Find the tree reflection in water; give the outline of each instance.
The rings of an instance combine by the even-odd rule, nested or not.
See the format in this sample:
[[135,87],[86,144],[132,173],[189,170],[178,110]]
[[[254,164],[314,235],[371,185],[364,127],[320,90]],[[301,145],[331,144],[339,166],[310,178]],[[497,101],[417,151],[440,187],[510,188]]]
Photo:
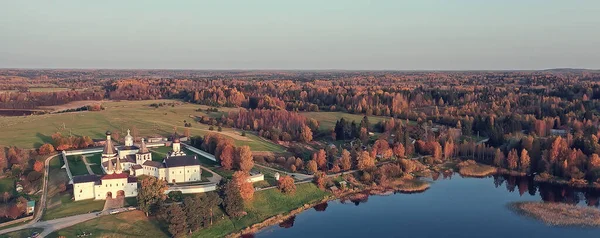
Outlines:
[[[600,189],[584,188],[580,188],[543,183],[539,183],[534,181],[532,176],[492,175],[494,184],[496,188],[500,188],[504,185],[505,189],[510,193],[517,192],[522,196],[527,193],[531,196],[539,195],[543,202],[555,202],[571,204],[573,205],[583,203],[589,206],[596,207],[600,207]],[[359,193],[340,199],[341,204],[349,201],[353,203],[357,206],[368,201],[369,193]],[[433,173],[431,177],[433,181],[440,179],[452,179],[453,173]],[[327,206],[327,203],[316,205],[315,210],[322,211],[316,206]]]
[[327,207],[328,207],[328,203],[326,202],[322,203],[321,203],[315,206],[314,205],[314,210],[320,212],[326,211]]
[[292,216],[286,219],[282,222],[279,225],[279,227],[285,228],[289,228],[293,227],[295,220],[296,216]]

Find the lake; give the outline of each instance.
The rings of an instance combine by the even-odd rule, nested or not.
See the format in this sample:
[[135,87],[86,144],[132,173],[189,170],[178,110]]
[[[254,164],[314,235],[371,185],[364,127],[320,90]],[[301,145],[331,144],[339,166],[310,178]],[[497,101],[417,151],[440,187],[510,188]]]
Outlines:
[[258,237],[498,237],[504,238],[527,237],[600,237],[600,228],[552,227],[532,218],[519,215],[507,208],[507,204],[517,201],[552,201],[598,207],[598,190],[583,190],[547,185],[536,186],[530,178],[523,177],[496,176],[484,178],[463,178],[456,174],[446,178],[441,177],[432,183],[431,188],[422,193],[412,194],[403,194],[399,193],[388,196],[370,196],[364,201],[333,201],[308,210],[281,224],[269,227],[254,235]]

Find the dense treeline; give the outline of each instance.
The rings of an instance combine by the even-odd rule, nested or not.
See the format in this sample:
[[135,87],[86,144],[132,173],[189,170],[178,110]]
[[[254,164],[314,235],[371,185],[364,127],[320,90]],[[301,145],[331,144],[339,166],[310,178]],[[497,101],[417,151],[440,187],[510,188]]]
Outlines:
[[[217,124],[238,128],[244,130],[258,132],[258,135],[272,140],[276,142],[281,141],[291,141],[310,142],[313,137],[313,131],[318,128],[318,122],[313,119],[308,119],[296,112],[282,110],[250,109],[252,110],[241,110],[237,112],[231,112],[224,115],[216,120]],[[202,122],[214,124],[213,120],[200,120]]]
[[[573,70],[472,72],[359,72],[233,71],[229,72],[207,71],[186,71],[36,70],[0,70],[0,88],[7,91],[0,92],[0,108],[28,108],[85,99],[120,99],[135,100],[165,98],[173,98],[216,107],[244,107],[239,112],[227,114],[218,119],[206,118],[211,125],[228,126],[254,131],[261,136],[276,141],[311,141],[314,135],[331,134],[331,139],[342,140],[359,139],[370,152],[374,140],[368,141],[371,131],[387,136],[390,148],[401,143],[407,152],[433,156],[435,160],[454,156],[479,157],[482,162],[525,173],[541,173],[562,178],[596,180],[596,167],[590,165],[599,152],[595,147],[598,143],[600,120],[600,71]],[[356,122],[338,121],[333,131],[318,131],[318,122],[303,117],[296,111],[338,111],[368,115],[387,116],[393,119],[373,125],[365,126]],[[27,87],[40,87],[44,85],[54,85],[58,87],[85,89],[56,92],[28,92]],[[520,140],[532,137],[536,148],[522,148]],[[563,137],[567,144],[559,150],[552,146],[557,137]],[[415,125],[405,125],[404,120],[414,121]],[[452,156],[446,155],[445,151],[453,151]],[[558,156],[547,156],[553,152]]]

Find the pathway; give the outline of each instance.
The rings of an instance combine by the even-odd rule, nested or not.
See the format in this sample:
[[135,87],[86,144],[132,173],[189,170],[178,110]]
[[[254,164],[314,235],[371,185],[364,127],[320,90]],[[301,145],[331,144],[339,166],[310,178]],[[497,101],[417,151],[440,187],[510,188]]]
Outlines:
[[90,213],[78,215],[57,219],[46,221],[37,222],[19,226],[13,227],[6,229],[0,231],[0,234],[3,234],[24,229],[33,228],[41,228],[45,230],[40,234],[40,237],[44,237],[55,231],[83,222],[90,220],[94,218],[98,217],[97,213]]
[[[216,161],[216,159],[213,155],[189,145],[182,143],[181,145],[187,149],[199,155],[214,161]],[[205,177],[212,183],[218,184],[222,179],[222,176],[221,176],[213,171],[202,165],[201,164],[201,168],[211,173],[213,177],[209,177],[203,176]]]
[[118,196],[115,198],[111,198],[107,197],[107,198],[104,205],[103,211],[106,211],[118,208],[122,208],[124,205],[124,196]]
[[203,176],[209,180],[209,182],[217,184],[222,180],[222,176],[211,170],[201,165],[200,164],[201,169],[205,169],[203,170],[207,171],[212,174],[212,177]]
[[313,175],[309,175],[300,173],[293,173],[277,169],[266,166],[256,163],[254,165],[259,167],[271,170],[280,173],[280,175],[284,175],[287,174],[292,176],[297,180],[313,179]]
[[33,220],[28,223],[31,224],[38,222],[41,218],[46,208],[47,193],[48,189],[47,189],[49,177],[49,162],[54,158],[58,156],[60,154],[56,154],[49,157],[45,160],[45,171],[43,181],[42,194],[38,204],[35,206],[39,207],[34,215],[34,219]]
[[67,159],[66,152],[64,151],[61,152],[64,163],[63,167],[65,168],[70,181],[69,180],[69,184],[73,184],[73,176],[69,168],[69,164]]
[[91,168],[90,165],[92,164],[88,163],[87,158],[84,154],[82,157],[82,159],[87,169],[89,174],[91,175],[95,175],[95,174]]
[[216,162],[217,161],[214,155],[208,153],[192,146],[184,143],[182,143],[183,146],[189,150],[206,158]]

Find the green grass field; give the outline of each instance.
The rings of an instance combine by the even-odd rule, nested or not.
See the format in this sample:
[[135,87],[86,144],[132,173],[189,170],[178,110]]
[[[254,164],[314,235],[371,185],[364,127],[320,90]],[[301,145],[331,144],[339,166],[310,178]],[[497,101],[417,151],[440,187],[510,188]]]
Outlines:
[[161,230],[157,221],[148,218],[140,211],[133,211],[112,215],[107,215],[66,228],[51,234],[47,237],[57,237],[61,236],[66,237],[74,237],[85,232],[88,233],[92,233],[92,237],[150,237],[154,238],[165,237],[169,237],[168,234]]
[[0,179],[0,193],[9,192],[10,194],[14,194],[16,193],[15,186],[15,180],[12,178],[7,177],[5,178]]
[[[297,185],[297,190],[295,195],[288,196],[283,194],[276,189],[272,189],[256,192],[254,196],[254,200],[246,204],[247,215],[239,219],[230,219],[219,209],[215,209],[214,219],[215,221],[214,225],[194,233],[192,237],[222,237],[233,232],[237,232],[244,228],[278,214],[285,213],[309,203],[321,200],[330,193],[318,189],[314,184],[309,183]],[[56,237],[60,236],[73,237],[84,232],[90,232],[96,237],[137,237],[141,236],[150,237],[168,237],[168,234],[163,231],[164,225],[151,218],[146,218],[142,212],[138,211],[122,213],[116,215],[104,216],[61,230],[50,235],[49,237]]]
[[88,162],[88,163],[100,165],[101,163],[101,153],[96,153],[98,154],[89,154],[85,155]]
[[101,165],[90,165],[90,167],[94,173],[94,174],[99,175],[105,174],[104,173],[104,172],[101,167]]
[[29,238],[35,232],[40,233],[44,230],[40,228],[31,228],[29,229],[25,229],[12,232],[0,235],[0,238]]
[[[350,122],[354,120],[358,125],[365,115],[357,114],[353,114],[342,112],[300,112],[307,118],[311,118],[316,119],[319,123],[319,130],[324,131],[328,131],[335,127],[335,123],[343,117]],[[370,116],[368,117],[370,125],[372,126],[381,121],[392,119],[390,117],[378,116]],[[409,121],[410,125],[415,122]],[[400,121],[405,122],[405,120],[397,120]]]
[[297,185],[296,194],[291,196],[285,195],[276,189],[272,189],[256,192],[254,196],[254,200],[246,205],[247,215],[239,219],[230,219],[226,218],[217,222],[212,226],[199,231],[193,234],[193,237],[223,237],[230,233],[239,231],[244,228],[260,222],[270,217],[281,213],[285,213],[302,206],[305,204],[314,202],[322,199],[330,193],[318,189],[314,184],[310,183]]
[[68,165],[72,175],[74,176],[81,175],[85,175],[89,174],[84,162],[83,161],[80,155],[75,155],[73,156],[67,156]]
[[100,211],[103,209],[105,201],[103,200],[84,200],[76,202],[72,200],[72,196],[71,192],[67,192],[60,196],[61,204],[60,206],[49,209],[45,212],[43,216],[43,220],[48,220],[86,213],[96,211]]
[[[104,133],[108,130],[119,133],[122,137],[126,135],[126,130],[136,127],[140,136],[148,137],[155,136],[167,136],[172,134],[175,126],[182,135],[184,131],[184,121],[193,122],[189,132],[193,136],[202,136],[209,132],[209,126],[194,122],[193,116],[208,116],[205,112],[197,112],[196,109],[201,108],[205,109],[209,106],[186,103],[172,100],[148,100],[144,101],[130,101],[108,102],[102,103],[106,110],[95,112],[88,111],[83,112],[52,114],[15,117],[0,117],[0,130],[4,132],[0,140],[0,146],[17,146],[23,148],[36,148],[45,143],[51,142],[50,136],[56,132],[60,132],[64,135],[72,134],[100,139],[105,137]],[[260,140],[250,133],[245,137],[241,137],[239,130],[228,128],[223,128],[222,134],[234,139],[236,145],[249,145],[253,151],[284,151],[282,147],[265,140]],[[170,103],[180,103],[180,105],[155,108],[148,105],[161,102]],[[237,111],[237,108],[220,108],[221,111]]]

